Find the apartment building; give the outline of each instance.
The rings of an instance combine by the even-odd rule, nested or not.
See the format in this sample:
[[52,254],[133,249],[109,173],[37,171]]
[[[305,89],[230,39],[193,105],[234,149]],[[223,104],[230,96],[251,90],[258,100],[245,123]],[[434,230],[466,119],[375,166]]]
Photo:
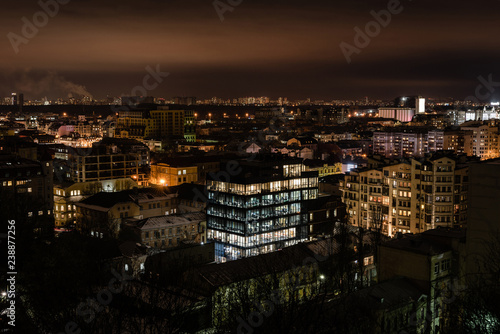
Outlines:
[[472,154],[481,158],[481,160],[485,160],[500,157],[499,134],[499,120],[491,120],[484,122],[468,122],[464,123],[460,126],[461,130],[468,131],[472,134]]
[[382,131],[374,132],[373,137],[373,154],[378,154],[387,157],[420,157],[428,153],[443,150],[444,144],[444,132],[441,130],[436,130],[426,127],[419,127],[414,126],[410,127],[402,127],[386,128]]
[[187,113],[183,110],[176,110],[161,109],[149,111],[120,111],[115,131],[115,137],[120,138],[145,139],[159,139],[171,137],[184,137],[186,129],[188,132],[188,140],[192,141],[195,140],[194,122],[194,113],[189,112]]
[[452,151],[456,154],[465,154],[469,156],[473,156],[473,131],[459,130],[448,130],[450,131],[445,131],[444,136],[444,150],[448,150]]
[[343,193],[343,200],[346,205],[350,224],[373,230],[379,230],[390,237],[398,233],[418,233],[441,226],[446,227],[462,227],[466,226],[467,212],[468,168],[465,157],[457,158],[449,152],[441,152],[420,159],[400,160],[392,161],[382,160],[378,163],[373,163],[367,168],[353,170],[345,175],[340,187]]
[[[32,228],[34,233],[38,234],[53,233],[53,163],[48,159],[43,159],[43,161],[39,161],[27,159],[14,155],[6,155],[0,154],[0,207],[2,211],[2,216],[6,219],[16,220],[16,223],[21,224],[29,223]],[[22,224],[17,228],[22,231]]]

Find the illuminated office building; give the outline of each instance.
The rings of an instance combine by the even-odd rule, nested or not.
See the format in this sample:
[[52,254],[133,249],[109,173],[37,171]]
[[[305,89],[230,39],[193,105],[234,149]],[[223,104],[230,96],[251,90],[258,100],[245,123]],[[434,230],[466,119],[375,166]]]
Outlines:
[[222,261],[231,260],[276,251],[280,249],[306,240],[308,236],[308,203],[318,197],[318,171],[305,172],[305,168],[300,159],[283,157],[278,155],[267,155],[252,159],[245,159],[227,162],[222,164],[222,172],[216,175],[212,174],[207,177],[207,191],[208,195],[207,214],[207,239],[215,242],[216,261]]

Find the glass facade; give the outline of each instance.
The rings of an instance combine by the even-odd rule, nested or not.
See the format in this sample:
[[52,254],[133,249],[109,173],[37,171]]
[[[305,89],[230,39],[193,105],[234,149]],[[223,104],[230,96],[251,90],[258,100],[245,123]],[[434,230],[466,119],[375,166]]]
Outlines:
[[308,216],[307,207],[307,201],[318,198],[318,179],[317,172],[304,172],[301,164],[277,166],[283,171],[278,178],[274,175],[272,181],[244,184],[242,180],[231,182],[212,180],[207,180],[208,203],[207,208],[207,238],[216,242],[216,261],[231,260],[275,251],[307,239]]

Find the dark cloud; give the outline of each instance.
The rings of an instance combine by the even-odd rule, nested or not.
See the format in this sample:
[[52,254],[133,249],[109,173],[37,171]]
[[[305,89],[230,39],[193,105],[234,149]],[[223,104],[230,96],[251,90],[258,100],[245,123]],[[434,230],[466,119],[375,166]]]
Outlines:
[[[353,44],[355,34],[354,27],[362,28],[373,19],[369,11],[386,10],[388,1],[354,1],[245,0],[231,12],[226,12],[224,22],[220,21],[211,0],[140,1],[74,1],[60,7],[60,12],[27,43],[19,46],[19,53],[15,53],[7,37],[0,41],[0,70],[4,73],[24,73],[19,82],[3,81],[16,90],[30,80],[41,80],[42,76],[29,73],[51,73],[52,79],[61,77],[77,86],[86,87],[96,97],[125,94],[141,83],[147,66],[159,66],[172,74],[152,94],[164,96],[181,95],[194,95],[202,97],[258,95],[319,98],[326,99],[368,96],[386,98],[401,94],[425,94],[431,96],[452,96],[460,98],[470,95],[477,84],[477,75],[500,74],[497,61],[500,50],[495,38],[500,27],[496,18],[500,1],[467,2],[462,0],[448,3],[425,0],[401,1],[403,12],[391,18],[391,23],[358,54],[352,55],[352,62],[348,64],[339,46],[341,42]],[[36,2],[20,0],[12,3],[0,13],[0,35],[6,36],[10,31],[20,35],[23,17],[30,19],[40,8]],[[55,95],[64,93],[60,86],[53,84],[53,92],[33,89],[25,93],[31,97],[40,94]],[[34,69],[26,74],[25,68]]]

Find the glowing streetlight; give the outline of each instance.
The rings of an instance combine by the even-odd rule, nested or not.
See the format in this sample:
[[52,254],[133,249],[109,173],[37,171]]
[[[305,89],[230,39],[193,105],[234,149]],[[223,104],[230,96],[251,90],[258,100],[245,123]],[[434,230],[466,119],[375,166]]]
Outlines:
[[163,185],[167,182],[163,179],[161,179],[160,182],[161,185]]

